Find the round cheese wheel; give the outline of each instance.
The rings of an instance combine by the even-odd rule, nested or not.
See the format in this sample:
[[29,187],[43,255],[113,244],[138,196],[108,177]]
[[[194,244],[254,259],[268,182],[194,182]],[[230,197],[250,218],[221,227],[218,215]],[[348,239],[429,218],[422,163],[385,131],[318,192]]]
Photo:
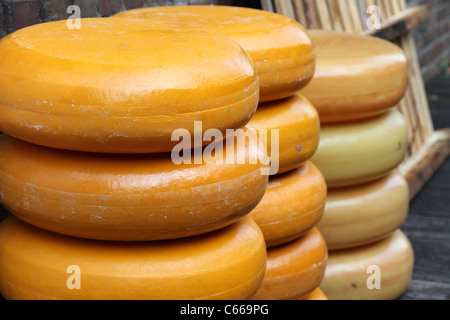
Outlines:
[[167,23],[103,18],[82,18],[80,29],[69,29],[65,20],[34,25],[20,30],[0,39],[0,130],[10,135],[32,143],[52,147],[80,151],[116,153],[150,153],[171,151],[177,142],[172,141],[172,133],[179,128],[194,133],[194,121],[201,121],[203,133],[209,129],[218,129],[224,132],[228,129],[240,128],[246,124],[257,107],[259,95],[258,80],[252,61],[240,45],[222,33],[206,28]]
[[322,123],[340,122],[344,121],[362,119],[382,113],[387,109],[395,106],[405,94],[407,84],[408,64],[404,53],[401,48],[391,42],[375,37],[352,34],[333,31],[317,30],[309,30],[309,34],[316,48],[317,56],[317,63],[314,77],[302,92],[313,104],[317,108]]
[[323,292],[320,288],[317,288],[314,290],[308,295],[304,298],[299,300],[311,300],[309,301],[316,300],[328,300],[328,298]]
[[260,92],[260,101],[265,102],[279,99],[290,96],[307,85],[313,76],[315,68],[315,50],[306,29],[296,21],[279,14],[257,9],[227,6],[198,6],[165,6],[134,9],[118,13],[114,17],[122,18],[151,19],[159,19],[163,21],[175,22],[203,26],[225,33],[240,44],[254,61],[255,69],[259,76]]
[[[179,238],[211,231],[226,226],[251,211],[264,196],[269,177],[260,173],[264,167],[261,163],[259,149],[248,144],[223,158],[223,163],[196,162],[199,157],[192,156],[192,163],[174,164],[170,154],[138,154],[130,155],[85,153],[48,148],[27,143],[1,134],[0,139],[0,202],[13,214],[29,223],[48,230],[72,236],[95,239],[133,241]],[[234,156],[244,159],[244,164],[234,163]]]
[[328,192],[325,209],[323,216],[317,225],[325,239],[329,250],[332,250],[355,247],[377,241],[389,235],[400,227],[406,219],[409,208],[409,187],[405,178],[400,174],[396,172],[390,175],[374,181],[356,186],[343,188],[330,189]]
[[407,288],[410,282],[412,276],[414,264],[414,253],[411,244],[406,236],[401,230],[397,230],[390,236],[382,240],[368,245],[350,249],[330,251],[329,254],[325,275],[320,287],[330,300],[394,300],[401,296]]
[[306,98],[297,93],[288,98],[260,104],[257,110],[247,125],[247,127],[256,130],[260,137],[262,136],[266,137],[267,153],[272,157],[272,151],[277,155],[278,173],[283,173],[294,169],[298,167],[304,162],[311,158],[316,151],[319,145],[320,123],[317,111]]
[[252,298],[254,300],[287,300],[304,298],[320,285],[324,275],[327,257],[327,249],[325,241],[317,228],[313,228],[301,238],[283,245],[267,249],[267,260],[266,271],[261,286]]
[[267,189],[262,199],[255,208],[249,213],[259,226],[263,232],[267,247],[271,247],[286,243],[296,239],[303,235],[317,224],[322,217],[324,211],[327,194],[327,189],[325,181],[321,173],[312,163],[308,161],[299,168],[284,174],[270,177]]
[[261,231],[250,217],[244,217],[234,224],[220,230],[200,236],[176,240],[140,242],[116,242],[82,239],[65,236],[34,227],[10,215],[0,225],[0,269],[2,273],[0,279],[0,291],[5,299],[12,300],[52,299],[73,300],[136,300],[249,299],[261,284],[266,266],[266,251]]
[[377,179],[389,173],[401,163],[407,151],[408,141],[407,125],[403,115],[394,108],[379,116],[364,120],[336,124],[322,125],[321,130],[321,136],[318,149],[311,159],[325,177],[328,187],[336,187],[351,186]]

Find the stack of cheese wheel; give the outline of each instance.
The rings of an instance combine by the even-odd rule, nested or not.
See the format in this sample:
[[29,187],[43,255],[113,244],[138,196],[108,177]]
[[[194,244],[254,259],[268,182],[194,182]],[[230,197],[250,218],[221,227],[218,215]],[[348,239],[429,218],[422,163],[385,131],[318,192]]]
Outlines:
[[[260,149],[237,142],[245,130],[238,130],[233,140],[221,140],[227,129],[243,128],[257,108],[259,93],[258,79],[250,58],[240,45],[223,33],[204,28],[157,21],[143,23],[126,19],[81,18],[81,29],[68,29],[65,20],[35,25],[11,34],[0,41],[0,129],[5,132],[0,138],[0,201],[12,214],[0,224],[0,292],[7,299],[250,299],[261,285],[266,267],[266,247],[261,229],[249,215],[265,194],[269,176],[261,174],[267,155]],[[225,157],[203,158],[203,141],[190,143],[211,129],[218,129],[219,137],[209,146]],[[172,133],[178,129],[185,148],[177,149],[180,140],[172,141]],[[174,146],[183,161],[176,163],[171,152]],[[203,121],[200,132],[194,125],[194,121]],[[245,159],[242,164],[235,159]]]
[[323,213],[326,199],[326,184],[321,172],[309,160],[317,149],[319,142],[320,125],[318,114],[312,103],[300,93],[309,83],[315,71],[315,49],[307,32],[298,22],[281,15],[256,9],[220,6],[170,6],[134,9],[117,14],[112,18],[155,19],[202,26],[225,33],[241,45],[251,58],[259,78],[260,96],[258,108],[247,125],[264,143],[271,160],[271,175],[268,188],[262,200],[250,214],[262,231],[268,248],[266,273],[260,288],[252,299],[312,299],[324,300],[318,288],[325,272],[327,249],[323,238],[316,226]]
[[[409,283],[413,266],[413,255],[411,245],[399,229],[407,216],[409,204],[409,189],[405,178],[395,170],[404,158],[407,148],[407,129],[404,117],[395,107],[405,92],[407,80],[407,61],[401,49],[388,41],[372,37],[320,30],[309,30],[317,51],[317,63],[315,75],[304,91],[304,95],[316,106],[321,119],[321,138],[318,150],[311,160],[324,175],[328,188],[326,208],[318,227],[327,242],[329,256],[325,277],[320,287],[330,299],[395,299],[403,293]],[[377,287],[375,282],[380,282],[381,288]]]

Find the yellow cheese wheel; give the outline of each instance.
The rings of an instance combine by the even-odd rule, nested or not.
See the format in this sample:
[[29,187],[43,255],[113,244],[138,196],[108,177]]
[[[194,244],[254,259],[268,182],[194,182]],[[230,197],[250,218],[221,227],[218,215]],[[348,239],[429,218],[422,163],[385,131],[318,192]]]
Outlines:
[[307,85],[313,76],[315,68],[315,50],[306,29],[296,21],[282,15],[262,10],[248,8],[227,6],[194,6],[167,6],[142,8],[125,11],[117,14],[113,17],[123,18],[152,19],[204,26],[225,33],[240,44],[254,61],[255,69],[259,75],[260,91],[260,101],[271,101],[290,96]]
[[263,232],[267,247],[271,247],[289,242],[298,238],[315,226],[321,219],[324,211],[327,194],[327,189],[325,181],[321,173],[312,163],[308,161],[299,168],[284,174],[270,177],[267,189],[262,199],[255,208],[250,213],[251,216],[259,226]]
[[267,264],[264,278],[260,287],[252,298],[254,300],[290,300],[304,298],[320,285],[324,275],[327,257],[327,249],[325,241],[317,228],[313,228],[301,238],[283,245],[267,249]]
[[392,300],[398,298],[407,288],[410,282],[412,276],[414,264],[414,253],[411,244],[406,236],[401,230],[397,230],[390,236],[372,244],[351,249],[331,251],[329,253],[325,275],[320,287],[330,300]]
[[253,67],[253,62],[240,45],[222,33],[206,28],[150,21],[144,23],[132,20],[101,18],[85,18],[80,20],[81,29],[69,29],[65,20],[35,25],[20,30],[0,39],[0,131],[29,142],[51,147],[80,151],[116,153],[141,153],[168,152],[178,143],[171,140],[172,132],[177,129],[185,129],[194,134],[194,121],[202,121],[202,132],[213,128],[223,131],[244,126],[256,109],[259,96],[258,79]]
[[[169,154],[137,154],[131,155],[86,153],[48,148],[27,143],[1,134],[0,139],[0,202],[13,214],[29,223],[48,230],[72,236],[95,239],[133,241],[179,238],[211,231],[226,226],[251,211],[263,197],[268,181],[268,176],[261,173],[262,164],[258,147],[249,145],[225,156],[222,164],[206,163],[195,164],[198,158],[193,156],[192,163],[174,164]],[[243,164],[235,163],[232,155],[244,160]]]
[[266,266],[266,251],[261,231],[250,217],[246,217],[223,229],[200,236],[176,240],[140,242],[116,242],[81,239],[53,233],[30,225],[10,215],[0,225],[0,291],[4,298],[10,300],[51,299],[74,300],[136,300],[249,299],[261,284]]
[[350,186],[374,180],[388,174],[400,164],[406,154],[408,143],[407,125],[403,115],[394,108],[379,116],[364,120],[335,124],[321,125],[321,136],[318,149],[311,159],[325,177],[328,187],[337,187]]
[[401,48],[391,42],[375,37],[352,34],[333,31],[317,30],[309,30],[309,34],[316,48],[317,56],[317,63],[314,77],[302,92],[315,106],[319,113],[322,123],[338,122],[361,119],[376,115],[396,105],[406,92],[408,67],[407,60]]
[[302,300],[316,301],[321,300],[328,300],[328,298],[323,292],[320,288],[317,288],[314,290],[308,295],[305,298],[299,299]]
[[375,181],[351,187],[332,189],[328,191],[324,215],[319,222],[318,227],[325,239],[329,250],[333,250],[354,247],[370,243],[382,239],[401,227],[407,216],[409,208],[409,187],[405,178],[400,174],[396,172]]
[[[257,110],[247,125],[248,128],[252,128],[262,135],[267,129],[267,151],[270,157],[272,150],[278,153],[278,173],[283,173],[296,168],[313,156],[319,146],[320,123],[317,111],[305,97],[298,93],[288,98],[260,104]],[[278,134],[278,143],[273,144],[272,141],[274,134]]]

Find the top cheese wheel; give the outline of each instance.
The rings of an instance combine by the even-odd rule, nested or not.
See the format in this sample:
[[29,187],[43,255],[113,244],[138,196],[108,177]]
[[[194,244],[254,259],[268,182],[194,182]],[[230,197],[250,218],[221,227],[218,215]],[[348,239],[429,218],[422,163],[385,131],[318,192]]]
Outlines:
[[317,62],[315,73],[313,78],[307,87],[302,92],[313,104],[318,110],[322,123],[336,122],[366,118],[383,112],[388,108],[395,106],[404,95],[407,84],[407,60],[402,50],[394,44],[380,38],[322,30],[310,30],[309,34],[316,48]]
[[[105,240],[136,241],[180,238],[209,232],[230,224],[251,211],[264,196],[269,176],[262,174],[261,150],[250,144],[226,155],[214,163],[193,155],[190,163],[174,164],[170,154],[98,154],[61,150],[39,146],[1,135],[0,140],[0,201],[12,214],[29,223],[47,230],[76,237]],[[229,151],[227,144],[222,153]],[[241,163],[235,162],[235,158],[242,159]]]
[[278,14],[256,9],[225,6],[164,6],[162,7],[140,8],[119,13],[114,16],[119,18],[160,19],[164,21],[174,21],[194,25],[201,25],[225,33],[239,43],[246,51],[253,60],[260,80],[260,102],[275,100],[289,96],[306,86],[313,76],[315,67],[315,49],[304,27],[297,22],[287,17]]
[[64,20],[34,25],[20,30],[0,40],[0,130],[22,140],[46,146],[79,151],[118,153],[149,153],[170,151],[176,142],[171,141],[171,133],[177,129],[186,129],[194,133],[194,120],[201,121],[203,132],[213,127],[223,132],[228,128],[240,128],[246,124],[256,109],[259,96],[258,79],[253,67],[253,62],[240,45],[224,34],[210,29],[169,23],[102,18],[81,19],[81,29],[69,29]]

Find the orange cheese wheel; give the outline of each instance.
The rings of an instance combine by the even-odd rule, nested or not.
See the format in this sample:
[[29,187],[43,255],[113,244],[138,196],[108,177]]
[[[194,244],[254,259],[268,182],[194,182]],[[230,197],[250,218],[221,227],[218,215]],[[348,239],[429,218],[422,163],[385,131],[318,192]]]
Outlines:
[[[270,157],[272,150],[278,151],[278,173],[283,173],[299,167],[304,162],[311,158],[318,148],[320,131],[320,123],[317,111],[305,97],[298,93],[288,98],[260,104],[246,127],[255,129],[258,134],[266,133],[261,130],[267,130],[267,151]],[[274,145],[272,142],[274,130],[278,130],[278,143]]]
[[341,123],[322,125],[319,145],[318,149],[311,159],[324,176],[329,188],[355,186],[361,183],[372,181],[388,174],[402,162],[407,152],[408,142],[407,124],[404,117],[397,109],[393,108],[385,113],[376,117],[357,121]]
[[12,300],[52,299],[73,300],[136,300],[249,299],[261,284],[266,266],[266,251],[261,231],[251,218],[245,217],[234,224],[220,230],[200,236],[176,240],[140,242],[114,242],[74,238],[46,231],[23,222],[12,215],[0,224],[0,291],[4,298]]
[[263,232],[267,247],[271,247],[292,241],[300,237],[316,225],[322,217],[325,206],[327,194],[327,189],[325,181],[321,173],[312,163],[308,161],[299,168],[284,174],[270,177],[267,189],[262,199],[256,207],[250,214]]
[[125,18],[148,19],[159,19],[163,21],[175,22],[203,26],[225,33],[240,44],[254,61],[255,69],[259,75],[260,93],[260,102],[271,101],[287,97],[306,86],[312,78],[315,68],[315,49],[305,28],[297,22],[287,17],[274,13],[262,10],[248,8],[227,6],[199,6],[167,6],[142,8],[125,11],[117,14],[112,17]]
[[205,28],[168,23],[102,18],[86,18],[80,20],[81,29],[69,29],[65,20],[35,25],[20,30],[0,39],[0,130],[20,139],[45,146],[80,151],[116,153],[143,153],[168,152],[178,143],[171,140],[173,130],[185,129],[194,134],[194,121],[202,121],[202,132],[212,128],[222,130],[240,128],[246,124],[257,107],[259,96],[258,79],[251,59],[237,43],[222,33]]
[[267,262],[266,271],[261,286],[252,298],[254,300],[287,300],[304,298],[320,285],[324,275],[327,257],[327,249],[325,241],[317,228],[313,228],[301,238],[283,245],[267,249]]
[[320,288],[317,288],[314,290],[308,295],[304,298],[300,300],[303,300],[315,301],[322,300],[328,300],[328,298],[323,292]]
[[409,285],[412,276],[414,265],[414,253],[411,244],[406,236],[401,230],[397,230],[390,236],[382,240],[371,244],[350,249],[330,251],[329,254],[325,275],[320,287],[330,300],[393,300],[402,295]]
[[407,60],[401,48],[391,42],[375,37],[321,30],[309,30],[309,34],[316,48],[317,56],[317,63],[314,77],[308,85],[302,92],[313,104],[317,108],[322,123],[338,122],[361,119],[379,114],[396,105],[406,92],[408,67]]
[[179,238],[211,231],[226,226],[251,211],[263,197],[268,181],[268,176],[261,174],[260,150],[256,147],[238,148],[234,156],[247,160],[241,165],[228,160],[232,153],[224,159],[223,164],[194,164],[198,157],[193,157],[192,164],[185,163],[175,164],[169,154],[140,154],[130,155],[85,153],[42,147],[2,135],[0,139],[0,201],[13,214],[29,223],[48,230],[72,236],[95,239],[133,241]]
[[331,189],[328,192],[325,209],[323,216],[319,222],[318,227],[325,239],[329,250],[333,250],[354,247],[374,242],[383,238],[389,235],[394,231],[401,227],[407,216],[409,208],[409,187],[407,181],[401,174],[395,172],[390,175],[371,182],[352,187]]

